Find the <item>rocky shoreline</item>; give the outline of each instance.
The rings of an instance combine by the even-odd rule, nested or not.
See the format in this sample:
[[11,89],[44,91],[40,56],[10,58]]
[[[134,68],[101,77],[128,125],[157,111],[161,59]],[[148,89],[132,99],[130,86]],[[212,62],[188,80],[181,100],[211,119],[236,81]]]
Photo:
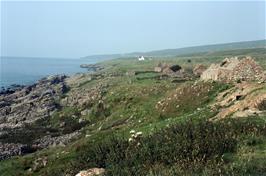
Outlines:
[[10,94],[15,92],[16,91],[20,90],[26,86],[23,85],[22,85],[15,84],[11,85],[7,87],[1,87],[0,90],[0,95]]
[[49,127],[41,126],[42,125],[35,127],[38,121],[44,121],[50,117],[56,110],[60,108],[60,104],[58,103],[62,95],[68,91],[68,87],[65,82],[67,76],[63,75],[45,77],[34,84],[26,86],[20,86],[18,85],[1,91],[0,96],[0,160],[6,159],[12,156],[18,155],[22,155],[36,151],[36,150],[46,148],[50,146],[63,145],[71,141],[72,138],[76,138],[80,133],[77,131],[70,134],[66,134],[62,135],[58,134],[53,138],[49,133]]
[[80,66],[81,68],[85,68],[89,71],[98,71],[103,69],[103,67],[101,65],[97,64],[81,64]]
[[63,80],[67,77],[64,75],[60,76],[51,76],[40,80],[36,83],[32,85],[28,86],[21,87],[20,89],[10,91],[0,94],[0,117],[1,115],[0,122],[2,127],[4,123],[5,124],[9,124],[12,126],[19,126],[24,123],[31,123],[39,119],[50,115],[57,107],[56,99],[61,95],[67,91],[67,87]]
[[[7,159],[13,156],[23,155],[47,148],[58,146],[65,146],[72,141],[80,138],[81,136],[86,137],[85,127],[88,123],[92,128],[95,124],[95,117],[100,118],[105,118],[110,116],[110,104],[108,104],[107,93],[115,82],[109,81],[118,78],[122,80],[130,80],[127,84],[132,84],[132,80],[140,80],[142,74],[155,74],[161,79],[171,78],[171,81],[186,81],[198,79],[206,69],[203,65],[198,65],[193,69],[193,73],[189,72],[178,65],[158,64],[153,71],[137,71],[133,70],[125,72],[119,72],[97,71],[102,69],[102,66],[95,64],[85,64],[81,67],[88,68],[92,68],[96,72],[77,74],[69,77],[64,75],[49,76],[40,80],[34,84],[26,86],[15,85],[0,92],[0,161]],[[168,97],[157,103],[164,105],[156,109],[162,111],[172,103],[173,99],[176,102],[182,99],[182,95],[185,89],[176,89],[180,91],[173,96],[176,98]],[[251,104],[238,100],[234,97],[244,97],[248,96],[239,90],[246,90],[246,88],[238,88],[235,96],[227,98],[230,104],[234,98],[236,102],[243,102],[243,110],[240,115],[246,115],[248,107],[253,107]],[[253,112],[265,111],[265,93],[260,100],[255,102],[259,105],[253,106],[260,111],[251,111]],[[219,106],[224,108],[228,113],[239,111],[239,107],[232,110],[227,108],[227,104]],[[196,93],[201,87],[201,85],[197,87],[197,82],[194,83],[192,92]],[[255,90],[263,85],[262,83],[255,83]],[[237,73],[245,73],[245,67],[241,68]],[[255,96],[248,99],[250,101],[259,99]],[[97,129],[101,130],[106,128],[101,124]],[[159,79],[156,77],[150,77],[147,79]],[[109,94],[115,97],[112,90]],[[131,101],[132,97],[129,100],[125,99],[127,103]],[[208,86],[205,90],[211,90]],[[179,105],[174,107],[179,108]]]
[[[66,107],[81,106],[88,102],[92,103],[91,97],[95,96],[99,98],[100,94],[101,86],[94,88],[84,96],[81,91],[66,97],[66,95],[72,86],[76,87],[76,81],[85,76],[85,75],[92,79],[98,79],[97,73],[91,74],[104,68],[97,64],[83,64],[79,67],[86,68],[89,72],[89,76],[85,73],[72,75],[73,76],[60,75],[56,75],[45,77],[30,85],[19,85],[15,84],[8,87],[1,87],[0,90],[0,161],[18,155],[22,155],[34,152],[41,149],[57,146],[64,146],[75,139],[79,138],[81,132],[81,128],[87,123],[82,119],[77,119],[75,115],[72,115],[71,119],[74,123],[68,124],[62,120],[58,126],[54,126],[54,122],[50,122],[55,113]],[[68,118],[68,114],[65,114],[66,118]]]

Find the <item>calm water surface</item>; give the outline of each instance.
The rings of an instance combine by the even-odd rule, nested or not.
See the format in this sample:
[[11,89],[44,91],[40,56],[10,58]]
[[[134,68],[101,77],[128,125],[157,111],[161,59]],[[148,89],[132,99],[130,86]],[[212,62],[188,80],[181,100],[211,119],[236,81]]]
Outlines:
[[19,84],[24,85],[31,84],[42,78],[46,76],[59,74],[63,74],[70,75],[80,72],[86,72],[88,69],[80,68],[80,64],[91,64],[96,63],[96,60],[74,59],[69,59],[35,58],[30,58],[8,57],[0,57],[0,87],[7,87],[13,84]]

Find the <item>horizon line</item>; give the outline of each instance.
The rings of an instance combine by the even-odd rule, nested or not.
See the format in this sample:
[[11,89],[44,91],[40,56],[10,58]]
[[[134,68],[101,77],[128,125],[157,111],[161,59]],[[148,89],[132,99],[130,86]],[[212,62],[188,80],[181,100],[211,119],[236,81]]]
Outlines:
[[261,41],[265,41],[265,45],[266,43],[266,38],[262,39],[254,40],[252,40],[236,41],[224,43],[214,43],[210,44],[196,45],[186,46],[175,48],[170,48],[158,49],[146,51],[136,51],[121,53],[108,53],[96,54],[92,54],[84,56],[74,57],[56,57],[48,56],[50,57],[36,56],[10,56],[12,55],[6,56],[0,56],[1,58],[3,57],[7,57],[14,58],[12,57],[29,58],[37,58],[54,59],[81,59],[85,57],[95,56],[108,55],[124,55],[136,53],[145,53],[159,51],[169,50],[182,49],[198,47],[209,46],[221,45],[226,44],[233,44],[237,43],[252,42]]

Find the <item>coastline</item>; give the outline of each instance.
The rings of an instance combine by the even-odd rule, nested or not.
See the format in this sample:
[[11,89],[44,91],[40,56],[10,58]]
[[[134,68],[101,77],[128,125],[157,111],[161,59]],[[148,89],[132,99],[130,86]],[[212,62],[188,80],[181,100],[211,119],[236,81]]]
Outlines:
[[0,96],[1,94],[10,93],[14,93],[15,91],[23,89],[25,87],[30,86],[36,84],[38,84],[38,82],[47,78],[55,76],[62,76],[71,77],[79,74],[86,73],[92,73],[103,69],[103,67],[96,63],[94,64],[80,64],[80,66],[79,67],[83,69],[87,69],[83,72],[79,72],[68,74],[65,73],[61,74],[53,74],[41,77],[41,78],[34,81],[30,81],[30,83],[21,84],[17,83],[4,86],[1,85],[0,90]]
[[[82,77],[91,75],[104,68],[98,64],[87,64],[79,67],[88,69],[84,74],[79,72],[71,75],[59,74],[61,75],[52,75],[44,77],[36,81],[32,84],[22,85],[12,85],[0,91],[0,117],[5,117],[0,119],[0,137],[2,142],[0,142],[0,161],[5,160],[13,156],[28,154],[42,149],[57,145],[64,146],[81,135],[80,130],[87,122],[80,119],[77,122],[70,124],[76,127],[72,130],[65,132],[63,131],[59,133],[53,130],[52,131],[48,125],[44,127],[42,123],[46,123],[47,119],[51,118],[55,115],[57,111],[64,107],[64,97],[72,85],[70,85]],[[39,126],[38,129],[31,129],[31,126],[35,126]],[[60,124],[60,127],[69,128],[64,124]],[[19,138],[18,134],[25,134]],[[96,91],[102,90],[100,89]]]
[[40,58],[10,57],[1,57],[1,70],[0,91],[4,89],[13,89],[19,86],[25,86],[33,84],[42,79],[49,76],[58,75],[66,75],[70,76],[78,73],[87,72],[87,70],[79,66],[85,63],[92,64],[97,62],[97,60],[73,59],[52,59]]

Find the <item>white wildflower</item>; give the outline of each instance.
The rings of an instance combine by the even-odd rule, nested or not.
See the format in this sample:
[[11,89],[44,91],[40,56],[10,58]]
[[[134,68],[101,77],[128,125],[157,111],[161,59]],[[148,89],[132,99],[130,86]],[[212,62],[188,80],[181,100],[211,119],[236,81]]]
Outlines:
[[141,132],[138,132],[137,131],[136,136],[140,136],[144,133]]
[[130,133],[131,134],[135,134],[137,132],[135,130],[131,130]]

